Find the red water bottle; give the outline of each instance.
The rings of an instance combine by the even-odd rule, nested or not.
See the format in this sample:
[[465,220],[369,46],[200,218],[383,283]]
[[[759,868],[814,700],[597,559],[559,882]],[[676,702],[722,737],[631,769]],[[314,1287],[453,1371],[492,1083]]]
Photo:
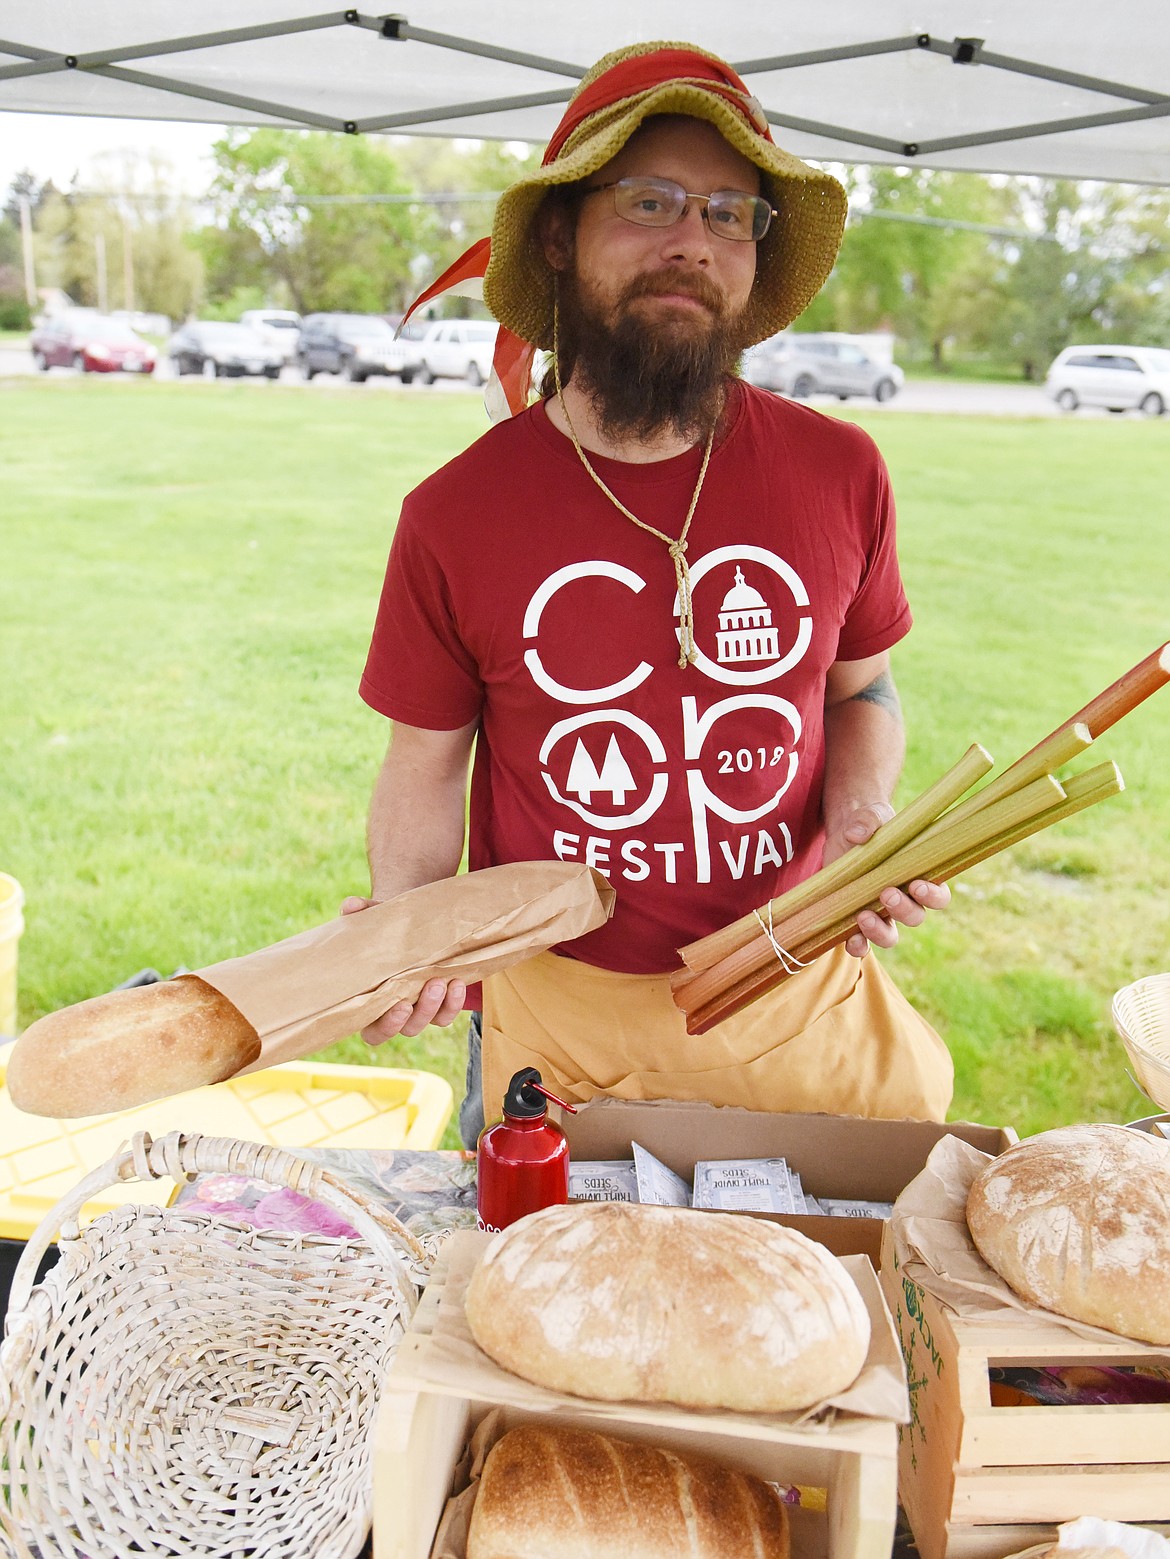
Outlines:
[[478,1140],[477,1161],[478,1228],[497,1233],[527,1214],[547,1206],[567,1203],[568,1197],[569,1145],[561,1128],[547,1119],[547,1099],[574,1113],[576,1108],[558,1099],[541,1086],[541,1074],[536,1068],[526,1068],[513,1075],[504,1099],[504,1119],[484,1129]]

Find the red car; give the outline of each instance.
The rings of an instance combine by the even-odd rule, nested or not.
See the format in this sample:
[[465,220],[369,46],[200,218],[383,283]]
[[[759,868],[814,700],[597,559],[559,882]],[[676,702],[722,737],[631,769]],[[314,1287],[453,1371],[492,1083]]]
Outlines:
[[43,372],[54,366],[72,366],[84,372],[124,372],[153,373],[156,362],[155,349],[123,322],[92,312],[79,311],[46,320],[34,328],[29,340],[35,366]]

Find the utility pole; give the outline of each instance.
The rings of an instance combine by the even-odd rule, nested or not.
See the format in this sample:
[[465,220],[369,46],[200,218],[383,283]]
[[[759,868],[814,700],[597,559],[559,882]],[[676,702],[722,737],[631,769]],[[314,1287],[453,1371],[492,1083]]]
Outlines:
[[99,310],[103,313],[108,312],[108,297],[105,236],[103,232],[99,230],[95,235],[96,283]]
[[24,276],[26,300],[31,311],[35,309],[39,301],[36,288],[30,200],[26,194],[20,194],[19,200]]
[[123,246],[123,280],[124,308],[132,313],[135,309],[135,286],[132,241],[132,230],[127,213],[124,208],[121,213]]

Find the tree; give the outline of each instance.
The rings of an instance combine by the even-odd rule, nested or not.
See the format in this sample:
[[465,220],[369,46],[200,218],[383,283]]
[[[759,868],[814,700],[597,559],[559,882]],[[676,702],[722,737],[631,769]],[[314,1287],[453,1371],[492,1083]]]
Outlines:
[[[335,310],[382,312],[402,307],[412,290],[412,264],[422,235],[433,225],[427,216],[392,198],[411,193],[388,144],[364,137],[280,130],[233,132],[213,148],[218,170],[210,193],[217,213],[216,230],[201,239],[216,291],[220,295],[263,279],[280,282],[298,311]],[[380,203],[368,197],[392,197]]]
[[20,227],[20,207],[22,199],[27,200],[32,214],[34,217],[45,197],[53,188],[51,181],[40,181],[30,170],[26,169],[17,173],[13,179],[6,195],[3,207],[3,218],[13,226]]
[[24,170],[15,176],[8,190],[0,215],[0,315],[0,328],[14,328],[8,321],[19,321],[26,326],[28,311],[23,270],[22,203],[27,200],[30,217],[34,217],[48,186],[39,182],[30,171]]
[[[271,302],[302,309],[335,308],[397,312],[475,238],[490,230],[495,196],[538,160],[523,145],[401,137],[364,139],[307,132],[264,132],[231,134],[217,148],[218,171],[212,193],[217,221],[196,235],[207,273],[211,309],[229,314],[236,300],[261,289]],[[450,307],[466,313],[466,302],[452,299]]]
[[62,289],[78,304],[94,307],[140,309],[182,319],[193,309],[202,291],[202,265],[188,238],[191,225],[190,201],[174,191],[173,169],[164,160],[117,153],[96,159],[84,187],[76,180],[65,193],[46,185],[39,202],[34,224],[39,284]]
[[1007,203],[1001,189],[981,176],[917,168],[858,169],[845,175],[853,213],[830,282],[802,320],[802,328],[859,331],[891,328],[915,355],[929,355],[936,369],[944,366],[947,345],[960,339],[955,320],[960,312],[973,324],[994,302],[998,257],[992,237],[962,225],[990,226],[1002,221]]
[[50,187],[42,201],[34,231],[34,249],[38,284],[41,288],[60,289],[78,304],[96,307],[98,296],[95,233],[93,225],[85,216],[85,202],[73,191],[60,191]]
[[1040,378],[1055,355],[1071,341],[1104,339],[1102,316],[1108,297],[1125,268],[1100,245],[1123,197],[1114,186],[1096,186],[1094,194],[1070,179],[1017,179],[1011,185],[1019,222],[1036,233],[1035,239],[1021,243],[1002,284],[1000,306],[995,315],[993,343],[1001,356],[1018,363],[1026,380]]
[[1111,339],[1135,344],[1164,345],[1170,338],[1170,194],[1160,189],[1103,187],[1104,191],[1113,197],[1102,215],[1096,245],[1103,246],[1107,236],[1107,253],[1112,260],[1114,273],[1111,285],[1094,318]]
[[396,143],[396,154],[416,190],[428,196],[434,226],[415,268],[419,290],[454,261],[471,242],[490,233],[496,197],[525,173],[536,170],[540,163],[540,152],[521,143],[467,142],[413,136]]

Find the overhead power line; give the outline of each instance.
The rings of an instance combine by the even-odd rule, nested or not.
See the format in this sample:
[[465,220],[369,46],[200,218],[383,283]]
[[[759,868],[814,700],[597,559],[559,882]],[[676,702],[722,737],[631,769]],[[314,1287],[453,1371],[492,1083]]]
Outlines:
[[857,209],[850,211],[850,220],[859,220],[871,218],[904,223],[973,232],[1019,241],[1038,240],[1058,241],[1055,234],[1008,228],[999,225],[973,222],[954,218],[899,212],[883,209]]
[[[329,194],[325,195],[256,191],[247,197],[254,203],[285,207],[312,206],[410,205],[467,202],[493,203],[500,198],[501,191],[390,193]],[[60,192],[65,198],[116,199],[131,201],[171,203],[176,197],[165,192],[97,189],[78,189]],[[218,194],[228,195],[229,191],[211,191],[202,195],[185,197],[195,204],[206,204],[215,200]]]
[[[277,191],[252,191],[247,198],[251,204],[281,208],[346,206],[481,204],[495,203],[503,191],[465,191],[386,193],[312,194]],[[849,217],[850,222],[873,219],[976,233],[1018,242],[1042,240],[1060,242],[1055,234],[955,218],[902,212],[879,208],[869,209],[851,208]],[[76,189],[61,193],[67,198],[123,200],[131,202],[170,204],[175,196],[161,192],[97,189]],[[193,205],[214,205],[218,195],[227,196],[232,192],[226,190],[187,197]]]

